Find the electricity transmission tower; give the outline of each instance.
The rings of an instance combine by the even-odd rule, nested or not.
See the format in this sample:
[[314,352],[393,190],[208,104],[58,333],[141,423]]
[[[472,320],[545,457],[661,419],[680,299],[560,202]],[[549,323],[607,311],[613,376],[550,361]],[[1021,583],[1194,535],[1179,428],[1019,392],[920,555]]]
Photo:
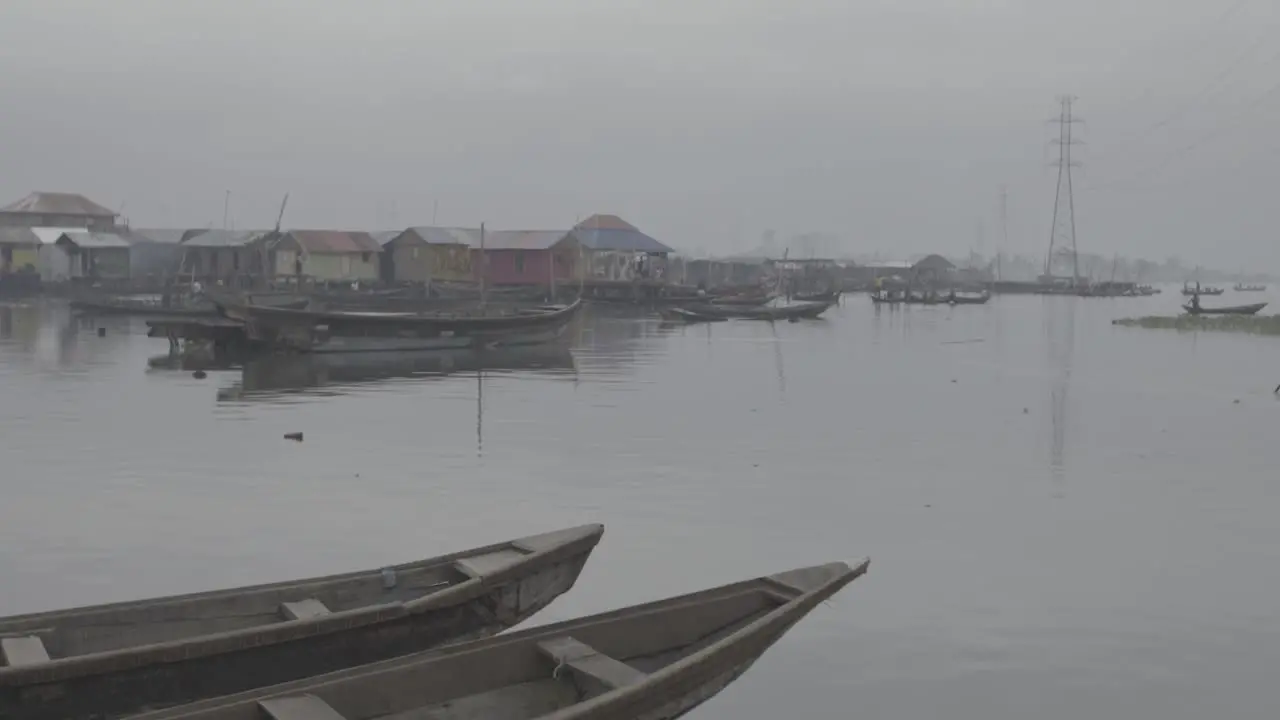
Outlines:
[[1072,145],[1082,144],[1073,138],[1073,124],[1083,121],[1073,115],[1072,105],[1076,98],[1069,95],[1059,97],[1060,109],[1059,117],[1049,122],[1056,122],[1060,128],[1058,138],[1052,141],[1059,149],[1059,159],[1052,164],[1058,168],[1057,182],[1049,247],[1045,265],[1045,275],[1051,277],[1055,250],[1060,247],[1065,251],[1068,246],[1071,257],[1073,284],[1079,284],[1079,266],[1077,253],[1071,167],[1079,167],[1079,162],[1072,160]]

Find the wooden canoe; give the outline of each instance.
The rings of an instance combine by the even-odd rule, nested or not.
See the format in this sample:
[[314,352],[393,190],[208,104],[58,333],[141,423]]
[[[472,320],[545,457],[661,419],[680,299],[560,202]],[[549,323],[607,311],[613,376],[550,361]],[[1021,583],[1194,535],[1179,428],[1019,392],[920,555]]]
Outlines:
[[1265,307],[1269,303],[1264,302],[1246,305],[1214,308],[1197,307],[1188,304],[1183,306],[1184,311],[1192,315],[1251,315],[1255,314]]
[[603,532],[601,525],[588,525],[493,545],[428,560],[353,573],[234,589],[25,615],[0,619],[0,717],[9,720],[104,720],[284,682],[425,650],[439,645],[490,636],[524,620],[570,589]]
[[656,602],[347,670],[315,678],[140,716],[133,720],[391,720],[664,720],[681,716],[710,699],[745,672],[774,643],[809,612],[867,570],[866,559],[854,567],[841,563],[805,568]]
[[718,322],[727,320],[727,317],[716,315],[707,315],[683,308],[676,307],[674,308],[665,308],[659,313],[665,321],[688,324],[692,324],[706,322]]

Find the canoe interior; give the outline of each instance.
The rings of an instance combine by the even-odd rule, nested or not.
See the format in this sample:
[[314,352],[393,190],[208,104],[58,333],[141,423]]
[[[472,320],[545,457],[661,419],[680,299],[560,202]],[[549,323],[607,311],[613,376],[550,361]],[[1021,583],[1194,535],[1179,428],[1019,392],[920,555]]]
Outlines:
[[[685,703],[680,712],[648,714],[637,704],[621,715],[613,709],[583,717],[674,717],[712,696],[749,667],[753,661],[814,606],[866,570],[865,561],[857,570],[841,563],[800,570],[589,617],[333,673],[324,676],[140,716],[134,720],[315,720],[323,717],[350,720],[527,720],[550,716],[630,686],[636,686],[630,703]],[[683,676],[673,684],[674,671],[655,675],[700,652],[699,661],[682,664]],[[704,651],[732,648],[738,651],[709,657]]]
[[[0,638],[39,637],[52,660],[265,626],[298,618],[286,604],[303,603],[301,610],[318,608],[305,601],[318,601],[320,610],[334,613],[417,599],[465,582],[483,569],[504,566],[533,551],[518,542],[478,549],[465,554],[370,570],[320,578],[32,614],[0,619]],[[0,654],[0,673],[4,672],[4,660]]]

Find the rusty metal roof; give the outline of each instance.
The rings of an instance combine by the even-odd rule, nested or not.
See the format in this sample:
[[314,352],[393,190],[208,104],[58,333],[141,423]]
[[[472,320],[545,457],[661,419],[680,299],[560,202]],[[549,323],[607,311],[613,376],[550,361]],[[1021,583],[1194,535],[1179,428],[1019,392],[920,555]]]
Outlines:
[[203,232],[203,229],[196,230],[181,228],[135,228],[130,230],[128,240],[147,242],[157,244],[180,244],[184,238]]
[[671,248],[644,233],[615,215],[593,215],[575,226],[572,232],[575,238],[589,250],[649,253],[661,254],[675,252]]
[[292,237],[307,253],[334,254],[361,253],[381,253],[382,247],[368,232],[360,231],[310,230],[291,230],[286,235]]
[[575,229],[620,230],[637,231],[637,228],[623,220],[618,215],[606,214],[595,214],[575,226]]
[[122,248],[126,249],[130,247],[130,243],[120,236],[113,233],[105,233],[83,231],[65,232],[60,236],[58,243],[65,241],[72,243],[81,248],[94,249],[107,249]]
[[82,195],[71,193],[47,192],[33,192],[24,198],[5,207],[0,208],[0,212],[57,215],[86,216],[104,218],[115,218],[118,213],[94,202]]
[[380,246],[384,246],[391,241],[397,238],[405,232],[403,231],[378,231],[369,233]]
[[21,246],[38,246],[42,244],[40,238],[31,229],[23,227],[0,227],[0,245]]
[[[535,251],[548,250],[569,237],[569,232],[565,230],[505,230],[486,232],[484,240],[484,246],[486,250],[528,250]],[[470,246],[474,249],[481,249],[478,235],[475,242]]]

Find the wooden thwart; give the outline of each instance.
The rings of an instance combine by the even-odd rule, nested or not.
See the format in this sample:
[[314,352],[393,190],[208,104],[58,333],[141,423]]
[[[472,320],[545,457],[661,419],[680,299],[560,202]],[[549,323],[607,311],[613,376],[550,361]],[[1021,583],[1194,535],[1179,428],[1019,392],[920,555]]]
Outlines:
[[5,665],[13,667],[50,662],[50,657],[41,639],[36,636],[21,636],[0,639],[0,655],[3,659]]
[[306,620],[330,614],[330,610],[319,600],[312,598],[308,598],[303,600],[294,602],[286,602],[281,604],[281,614],[288,620]]
[[518,550],[510,549],[503,549],[492,552],[458,559],[455,564],[458,570],[471,577],[481,578],[502,569],[516,564],[524,560],[526,555]]
[[614,658],[600,653],[593,648],[571,637],[562,637],[538,643],[539,650],[559,665],[563,665],[574,672],[590,678],[610,688],[619,688],[641,682],[646,678],[646,674]]
[[346,718],[321,699],[314,695],[307,694],[298,696],[287,697],[264,700],[258,703],[267,716],[273,720],[346,720]]

